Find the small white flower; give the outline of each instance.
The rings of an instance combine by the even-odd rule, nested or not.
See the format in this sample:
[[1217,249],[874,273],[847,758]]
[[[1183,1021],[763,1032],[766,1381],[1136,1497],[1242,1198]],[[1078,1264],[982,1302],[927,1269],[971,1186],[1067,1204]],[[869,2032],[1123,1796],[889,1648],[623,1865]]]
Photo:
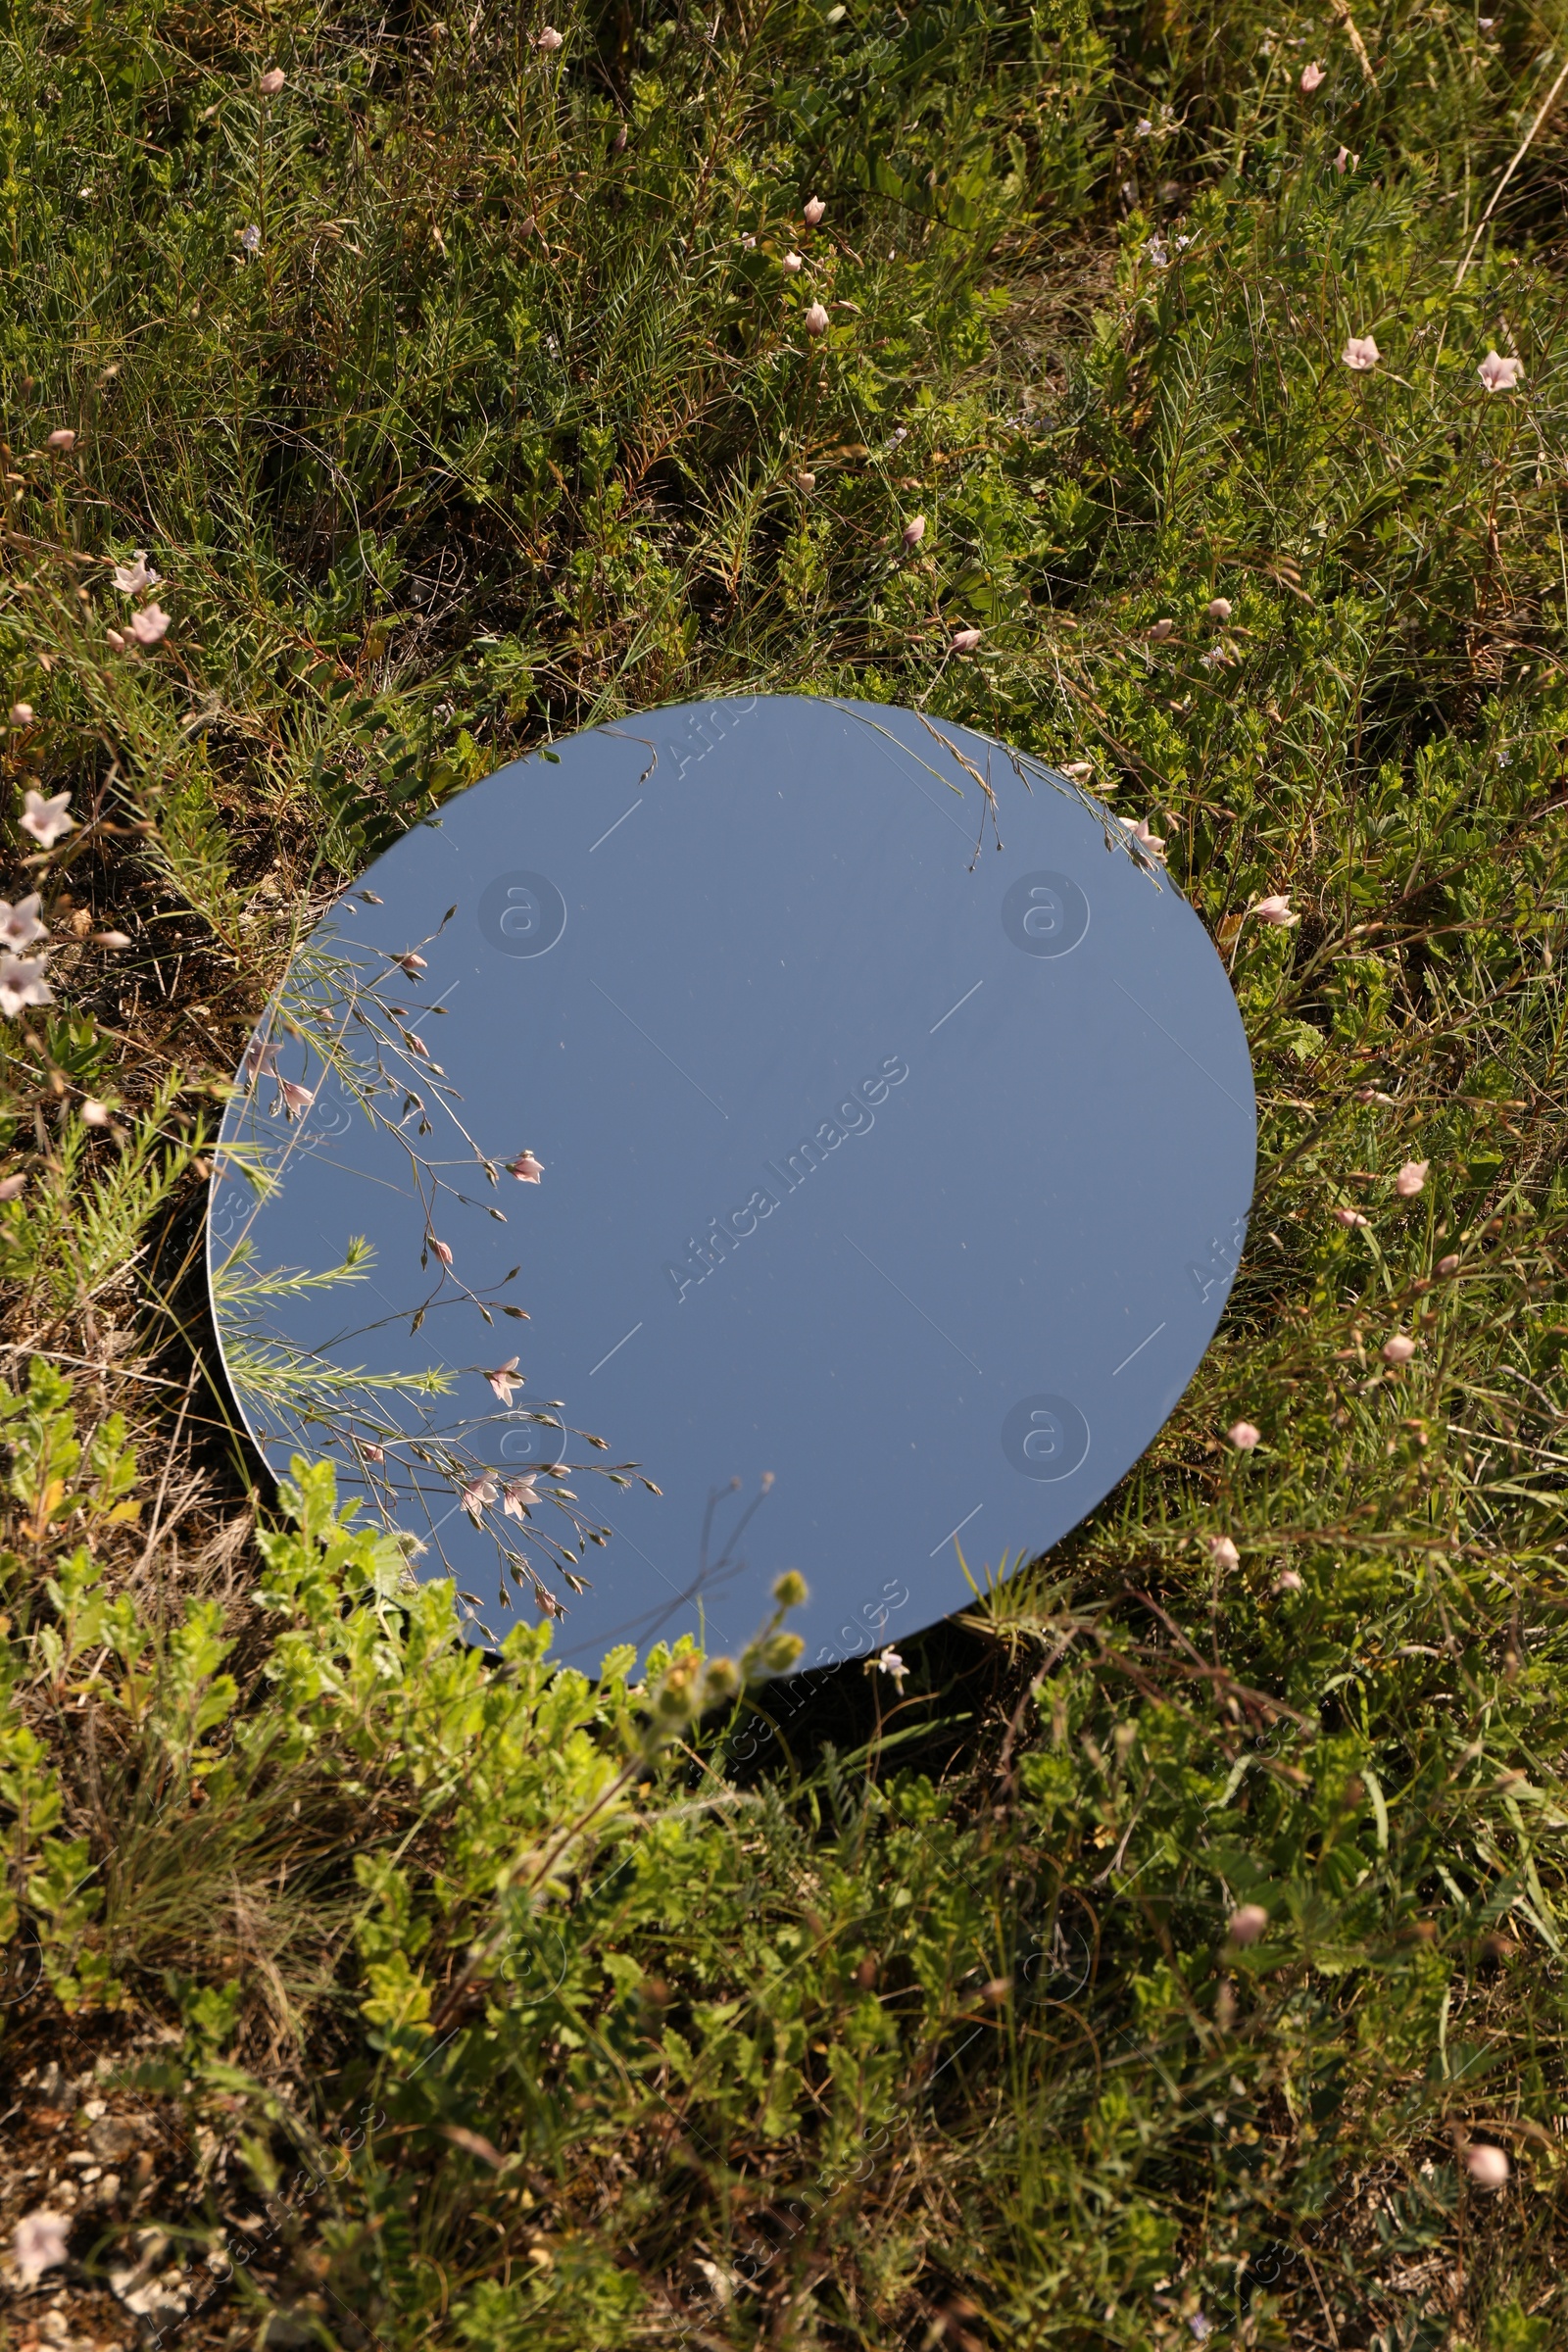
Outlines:
[[898,1688],[902,1691],[903,1683],[908,1671],[907,1667],[895,1646],[888,1644],[874,1661],[876,1668],[894,1679]]
[[1354,372],[1369,372],[1379,364],[1382,356],[1374,338],[1371,334],[1364,336],[1349,336],[1342,353],[1342,362]]
[[1392,1366],[1403,1365],[1411,1359],[1416,1351],[1418,1343],[1406,1334],[1396,1334],[1384,1343],[1381,1352],[1385,1361]]
[[1254,1903],[1242,1904],[1232,1914],[1228,1923],[1228,1933],[1231,1942],[1245,1946],[1252,1944],[1261,1938],[1268,1926],[1268,1914],[1261,1905]]
[[1292,911],[1288,894],[1275,894],[1256,901],[1251,910],[1257,919],[1273,927],[1282,928],[1293,927],[1300,921],[1299,915]]
[[285,85],[286,75],[282,69],[274,68],[270,70],[261,76],[258,86],[261,96],[269,99],[277,95]]
[[784,271],[791,274],[798,273],[804,266],[803,259],[798,253],[791,251],[782,256],[780,266]]
[[38,2210],[22,2217],[16,2225],[13,2243],[15,2260],[22,2283],[29,2287],[47,2271],[62,2265],[68,2260],[69,2219],[45,2210]]
[[17,1017],[25,1007],[46,1005],[54,1002],[45,977],[45,967],[41,958],[29,960],[7,954],[0,956],[0,1012],[11,1018]]
[[136,549],[131,564],[116,564],[112,574],[113,585],[121,593],[129,596],[140,594],[159,580],[160,575],[146,564],[146,550]]
[[0,899],[0,948],[18,954],[29,948],[34,941],[45,936],[47,926],[37,918],[41,896],[35,892],[14,905]]
[[529,1507],[537,1502],[536,1474],[531,1474],[509,1481],[503,1490],[503,1509],[506,1516],[522,1519]]
[[161,641],[171,625],[172,617],[155,602],[140,609],[132,614],[129,624],[130,634],[142,645],[151,647]]
[[1394,1180],[1394,1188],[1396,1195],[1403,1199],[1414,1198],[1423,1190],[1430,1164],[1428,1160],[1407,1160],[1398,1170]]
[[1337,1206],[1332,1212],[1335,1220],[1348,1230],[1367,1227],[1369,1221],[1365,1215],[1348,1206]]
[[47,436],[46,447],[63,454],[71,452],[74,448],[77,437],[76,432],[71,428],[57,428]]
[[1490,350],[1476,372],[1489,394],[1516,389],[1522,375],[1522,363],[1517,357],[1500,355],[1494,350]]
[[1147,118],[1140,118],[1135,126],[1135,135],[1141,138],[1152,135],[1153,127],[1152,121]]
[[1233,1569],[1240,1565],[1240,1555],[1234,1541],[1226,1535],[1210,1535],[1205,1540],[1212,1564],[1218,1569]]
[[820,223],[825,214],[826,207],[824,201],[814,196],[803,206],[803,218],[807,225],[813,227]]
[[975,650],[981,641],[982,631],[976,627],[956,628],[952,637],[950,650],[955,653],[969,653]]
[[1169,254],[1162,240],[1156,236],[1147,241],[1144,250],[1154,268],[1162,270],[1168,266]]
[[315,1099],[315,1091],[297,1083],[279,1079],[279,1088],[286,1117],[291,1120],[311,1106]]
[[1465,2152],[1465,2168],[1470,2180],[1476,2186],[1491,2190],[1505,2187],[1511,2175],[1510,2159],[1502,2149],[1488,2143],[1473,2143]]
[[514,1389],[524,1384],[516,1369],[519,1359],[515,1354],[495,1370],[485,1371],[482,1375],[501,1403],[510,1407]]
[[477,1526],[482,1509],[496,1499],[499,1492],[498,1482],[487,1470],[479,1473],[460,1494],[461,1506]]
[[819,336],[827,331],[829,320],[827,310],[818,302],[813,302],[804,315],[803,322],[808,333],[813,336]]
[[1250,1451],[1255,1448],[1260,1442],[1261,1433],[1255,1426],[1243,1419],[1232,1425],[1226,1433],[1230,1444],[1238,1450]]
[[74,828],[76,822],[68,812],[72,793],[67,791],[47,800],[35,790],[27,789],[24,794],[24,809],[19,823],[47,851],[68,831]]
[[1303,94],[1312,95],[1319,88],[1326,77],[1325,70],[1316,62],[1305,65],[1299,78],[1299,86]]
[[545,53],[552,54],[560,50],[564,43],[564,35],[552,25],[547,24],[541,30],[536,39],[536,46]]
[[911,550],[918,546],[924,537],[927,527],[926,518],[922,515],[915,515],[904,528],[902,536],[905,547]]
[[20,701],[12,705],[9,715],[10,723],[13,728],[22,729],[28,727],[33,723],[34,713],[32,706],[24,701]]

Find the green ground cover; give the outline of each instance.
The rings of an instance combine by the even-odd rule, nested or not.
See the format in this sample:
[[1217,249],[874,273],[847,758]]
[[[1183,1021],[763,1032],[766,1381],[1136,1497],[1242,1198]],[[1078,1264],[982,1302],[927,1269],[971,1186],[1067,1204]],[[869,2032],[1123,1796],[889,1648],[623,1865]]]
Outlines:
[[[1185,6],[786,4],[532,17],[502,10],[14,2],[0,23],[3,822],[8,904],[41,892],[49,984],[0,966],[6,1514],[0,1616],[1,2221],[23,2225],[2,2324],[16,2346],[161,2341],[473,2348],[1315,2345],[1535,2352],[1568,2341],[1565,1989],[1568,1702],[1563,1109],[1567,581],[1561,12]],[[339,1523],[319,1473],[275,1495],[230,1427],[198,1281],[207,1149],[247,1028],[325,898],[416,815],[522,748],[650,705],[727,690],[854,691],[968,721],[1089,773],[1119,812],[1149,823],[1230,963],[1255,1053],[1262,1121],[1259,1200],[1229,1313],[1202,1371],[1150,1455],[1075,1538],[907,1652],[906,1685],[849,1668],[802,1690],[676,1654],[554,1677],[543,1630],[515,1631],[498,1666],[462,1649],[444,1592],[408,1592],[388,1545]]]

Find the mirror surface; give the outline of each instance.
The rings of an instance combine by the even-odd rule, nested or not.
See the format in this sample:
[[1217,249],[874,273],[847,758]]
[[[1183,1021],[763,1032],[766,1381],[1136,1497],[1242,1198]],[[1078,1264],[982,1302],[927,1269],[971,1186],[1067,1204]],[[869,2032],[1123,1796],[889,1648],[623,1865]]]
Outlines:
[[1141,1454],[1180,1397],[1218,1322],[1244,1242],[1256,1142],[1250,1057],[1227,976],[1200,920],[1110,813],[1064,778],[968,730],[875,705],[767,697],[682,707],[597,730],[499,771],[413,828],[323,917],[247,1053],[215,1172],[208,1263],[228,1378],[255,1441],[280,1474],[294,1452],[335,1459],[341,1492],[420,1540],[418,1574],[456,1577],[473,1640],[551,1614],[557,1655],[594,1671],[607,1648],[697,1631],[711,1649],[738,1651],[770,1614],[769,1587],[786,1566],[807,1577],[804,1666],[873,1651],[966,1604],[985,1568],[1044,1550],[1082,1518]]

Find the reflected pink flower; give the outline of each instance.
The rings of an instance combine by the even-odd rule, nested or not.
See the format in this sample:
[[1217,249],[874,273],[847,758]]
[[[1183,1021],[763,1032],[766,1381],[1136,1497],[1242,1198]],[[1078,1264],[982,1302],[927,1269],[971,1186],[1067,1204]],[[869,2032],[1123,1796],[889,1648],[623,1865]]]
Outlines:
[[72,795],[69,790],[47,800],[33,788],[24,792],[24,808],[20,825],[47,850],[68,831],[74,829],[75,821],[68,812]]
[[1228,1935],[1231,1941],[1240,1945],[1249,1946],[1258,1941],[1267,1930],[1268,1914],[1261,1905],[1254,1903],[1242,1904],[1232,1915],[1228,1923]]
[[0,956],[0,1012],[13,1019],[28,1006],[43,1006],[55,1002],[45,979],[45,968],[42,959],[28,960],[6,955]]
[[453,1252],[447,1245],[432,1235],[428,1237],[429,1247],[443,1266],[450,1267],[453,1262]]
[[33,707],[23,700],[12,705],[9,715],[10,723],[13,728],[22,729],[28,727],[33,723],[34,715]]
[[922,515],[917,515],[906,524],[903,533],[903,542],[906,548],[912,549],[919,545],[926,532],[926,518]]
[[36,940],[45,935],[46,925],[38,919],[41,896],[35,892],[14,905],[0,899],[0,948],[19,953],[27,949]]
[[315,1100],[315,1090],[309,1089],[295,1082],[280,1080],[279,1086],[286,1116],[291,1119],[311,1106]]
[[481,1472],[461,1492],[460,1500],[463,1508],[477,1526],[482,1509],[496,1499],[499,1492],[498,1483],[489,1472]]
[[1304,95],[1313,95],[1326,77],[1325,70],[1319,63],[1311,62],[1304,67],[1299,78],[1299,88]]
[[155,601],[133,613],[129,623],[129,631],[139,644],[150,647],[161,641],[171,625],[172,618]]
[[1139,819],[1123,816],[1118,819],[1135,851],[1152,861],[1164,862],[1166,853],[1164,838],[1153,834],[1147,817]]
[[1254,904],[1252,911],[1259,920],[1274,927],[1287,928],[1299,922],[1299,916],[1291,910],[1289,897],[1285,894],[1277,894],[1263,898]]
[[493,1393],[504,1405],[510,1405],[514,1389],[525,1384],[516,1369],[519,1359],[515,1354],[503,1365],[482,1375],[490,1386]]
[[1383,1344],[1381,1352],[1384,1360],[1393,1367],[1406,1364],[1416,1352],[1418,1343],[1407,1334],[1396,1334]]
[[1407,1160],[1398,1170],[1394,1180],[1394,1189],[1398,1198],[1407,1199],[1418,1196],[1424,1187],[1430,1163],[1428,1160]]
[[1239,1450],[1250,1452],[1260,1442],[1261,1433],[1255,1426],[1244,1419],[1232,1425],[1226,1433],[1230,1444]]
[[1218,1569],[1234,1569],[1240,1565],[1240,1555],[1234,1541],[1225,1535],[1210,1535],[1205,1540],[1212,1564]]
[[982,632],[978,627],[956,628],[951,639],[950,652],[961,654],[972,652],[977,648],[981,640]]
[[503,1509],[506,1516],[522,1520],[530,1506],[538,1501],[535,1474],[508,1481],[503,1491]]
[[827,331],[829,320],[825,308],[818,302],[813,302],[804,315],[803,322],[808,333],[813,336],[819,336]]
[[1336,1221],[1348,1229],[1366,1227],[1369,1221],[1364,1214],[1347,1206],[1335,1207],[1332,1213]]
[[781,257],[780,266],[785,272],[791,274],[798,273],[804,266],[803,257],[792,250]]
[[274,68],[270,70],[261,76],[258,87],[261,96],[269,99],[277,95],[285,85],[286,75],[282,69]]
[[1368,372],[1378,365],[1382,356],[1373,336],[1352,336],[1348,337],[1342,353],[1342,362],[1354,372]]
[[1501,355],[1491,349],[1477,370],[1480,379],[1489,394],[1516,389],[1522,375],[1522,363],[1517,357]]
[[1471,2182],[1482,2189],[1494,2190],[1505,2187],[1511,2176],[1511,2163],[1504,2150],[1489,2143],[1473,2143],[1465,2152],[1465,2168]]
[[825,214],[826,208],[824,201],[814,196],[806,202],[803,208],[803,218],[808,225],[813,227],[820,223]]
[[538,1184],[544,1171],[544,1165],[530,1150],[524,1149],[508,1166],[508,1172],[520,1182]]
[[49,449],[63,453],[68,453],[74,449],[77,436],[73,428],[58,428],[47,436],[46,445]]
[[25,1173],[18,1173],[0,1179],[0,1203],[11,1201],[20,1196],[27,1181]]
[[241,1072],[247,1086],[253,1086],[262,1074],[276,1075],[279,1048],[276,1042],[253,1038],[247,1048],[241,1066]]
[[46,2272],[63,2264],[68,2260],[69,2219],[46,2210],[38,2210],[22,2217],[16,2225],[13,2241],[14,2256],[21,2282],[29,2287]]
[[146,564],[144,549],[136,549],[131,564],[117,564],[112,573],[112,583],[119,592],[127,595],[138,595],[157,582],[160,575]]

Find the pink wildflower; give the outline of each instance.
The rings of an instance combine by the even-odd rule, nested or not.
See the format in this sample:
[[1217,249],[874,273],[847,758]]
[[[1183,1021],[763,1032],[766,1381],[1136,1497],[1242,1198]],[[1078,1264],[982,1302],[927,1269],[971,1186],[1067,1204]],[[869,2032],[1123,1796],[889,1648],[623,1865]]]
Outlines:
[[1227,622],[1232,618],[1233,607],[1231,601],[1222,595],[1211,600],[1205,609],[1206,615],[1209,619],[1222,624]]
[[1488,394],[1516,389],[1522,375],[1522,364],[1517,357],[1500,355],[1494,350],[1490,350],[1478,369],[1478,374]]
[[1260,1904],[1247,1902],[1233,1912],[1228,1923],[1229,1939],[1238,1945],[1248,1946],[1257,1942],[1265,1933],[1268,1925],[1268,1914]]
[[803,322],[808,333],[813,336],[819,336],[827,330],[829,323],[828,314],[823,306],[818,302],[813,302],[804,314]]
[[1332,1213],[1336,1221],[1348,1229],[1367,1227],[1369,1221],[1364,1214],[1347,1206],[1335,1207]]
[[460,1497],[461,1505],[477,1526],[482,1509],[496,1499],[499,1492],[497,1481],[488,1471],[478,1473],[462,1492]]
[[9,713],[10,723],[13,728],[22,729],[28,727],[33,723],[34,713],[32,706],[22,700],[12,706]]
[[1153,834],[1147,817],[1139,819],[1123,816],[1118,819],[1125,830],[1130,844],[1136,852],[1152,861],[1163,862],[1165,858],[1165,838]]
[[560,50],[564,43],[564,35],[554,26],[547,24],[541,30],[536,39],[536,46],[545,53],[552,54]]
[[0,947],[18,953],[24,951],[45,934],[46,927],[38,918],[40,896],[35,892],[14,905],[0,899]]
[[1304,67],[1299,78],[1299,86],[1302,93],[1309,96],[1315,93],[1326,77],[1325,69],[1314,61]]
[[450,1267],[453,1262],[453,1252],[446,1244],[432,1235],[428,1237],[430,1248],[444,1267]]
[[808,226],[813,227],[819,224],[825,215],[826,207],[824,201],[814,196],[806,202],[803,208],[803,218]]
[[1417,1341],[1403,1333],[1394,1335],[1384,1343],[1381,1352],[1384,1360],[1392,1366],[1398,1366],[1409,1362],[1417,1350]]
[[1398,1198],[1409,1199],[1419,1195],[1424,1188],[1430,1162],[1426,1160],[1407,1160],[1398,1170],[1394,1180],[1394,1189]]
[[922,515],[917,515],[905,525],[903,533],[903,542],[905,547],[911,550],[920,544],[926,532],[926,518]]
[[981,641],[982,631],[977,627],[956,628],[952,636],[950,652],[962,654],[974,651]]
[[515,1354],[503,1365],[482,1375],[501,1403],[510,1406],[514,1389],[524,1384],[516,1369],[519,1358]]
[[46,445],[49,449],[62,453],[68,453],[74,449],[77,436],[73,428],[58,428],[47,436]]
[[1277,1593],[1293,1593],[1300,1592],[1303,1588],[1303,1580],[1298,1571],[1288,1568],[1283,1570],[1275,1581],[1273,1591]]
[[296,1083],[279,1079],[279,1086],[286,1116],[291,1119],[311,1106],[315,1100],[315,1091]]
[[1287,928],[1296,925],[1301,918],[1291,910],[1289,897],[1285,894],[1276,894],[1264,898],[1255,903],[1252,911],[1259,920],[1274,927]]
[[781,257],[780,267],[787,273],[796,274],[804,268],[803,257],[792,250]]
[[1490,2143],[1472,2143],[1465,2152],[1465,2168],[1471,2181],[1478,2187],[1493,2190],[1506,2186],[1511,2175],[1510,2161],[1505,2151]]
[[69,2219],[45,2210],[38,2210],[22,2217],[16,2225],[13,2242],[17,2270],[22,2283],[29,2287],[48,2270],[64,2265],[68,2258]]
[[276,1075],[279,1048],[276,1042],[253,1038],[249,1044],[242,1061],[241,1070],[247,1086],[253,1086],[262,1074]]
[[1374,337],[1369,334],[1365,336],[1349,336],[1342,353],[1342,362],[1354,372],[1368,372],[1378,365],[1382,356]]
[[24,808],[20,825],[47,850],[69,830],[74,829],[75,821],[68,812],[71,795],[69,790],[47,800],[35,790],[29,789],[24,792]]
[[270,99],[277,95],[285,85],[286,76],[283,69],[273,68],[265,73],[261,77],[258,86],[259,92],[262,97]]
[[129,625],[130,633],[139,644],[150,647],[160,642],[170,627],[172,618],[155,601],[133,613]]
[[1218,1569],[1228,1570],[1238,1567],[1240,1563],[1240,1555],[1233,1539],[1223,1535],[1210,1535],[1205,1540],[1212,1564]]
[[112,1114],[108,1106],[98,1100],[89,1098],[81,1103],[80,1116],[83,1124],[92,1128],[104,1128],[112,1125]]
[[1157,641],[1162,641],[1172,635],[1175,623],[1168,617],[1160,617],[1151,624],[1148,631],[1150,637]]
[[28,960],[5,955],[0,956],[0,1011],[8,1017],[17,1017],[26,1006],[43,1006],[55,1002],[46,981],[44,962],[40,959]]
[[18,1198],[27,1182],[25,1173],[18,1173],[0,1179],[0,1202],[8,1202]]
[[508,1166],[508,1172],[520,1182],[539,1184],[544,1170],[544,1165],[530,1150],[524,1149]]
[[1255,1426],[1244,1419],[1232,1425],[1226,1433],[1230,1444],[1238,1450],[1250,1451],[1255,1448],[1260,1442],[1261,1433]]
[[116,564],[112,574],[112,583],[118,592],[127,595],[138,595],[157,582],[160,575],[146,565],[144,549],[136,549],[131,564]]
[[503,1491],[503,1508],[506,1516],[522,1519],[529,1507],[538,1501],[534,1473],[509,1481]]

